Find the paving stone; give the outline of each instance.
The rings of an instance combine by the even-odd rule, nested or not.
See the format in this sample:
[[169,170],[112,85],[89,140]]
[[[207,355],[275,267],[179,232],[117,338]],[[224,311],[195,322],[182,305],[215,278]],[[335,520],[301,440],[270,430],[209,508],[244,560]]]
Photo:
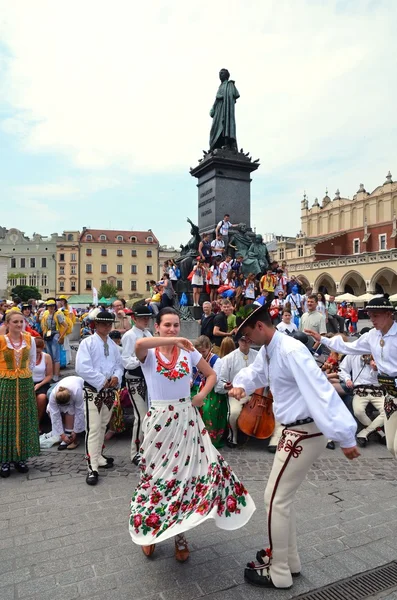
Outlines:
[[21,583],[16,586],[19,599],[40,594],[51,589],[55,587],[56,583],[54,576],[48,576],[37,579],[33,579],[27,582]]

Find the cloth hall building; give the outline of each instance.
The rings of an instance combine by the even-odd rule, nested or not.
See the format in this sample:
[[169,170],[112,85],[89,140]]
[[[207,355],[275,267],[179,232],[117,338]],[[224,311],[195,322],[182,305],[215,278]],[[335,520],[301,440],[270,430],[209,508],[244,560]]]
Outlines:
[[340,294],[348,292],[358,296],[367,292],[374,293],[397,293],[397,183],[393,181],[389,171],[384,182],[369,193],[362,183],[352,199],[342,197],[338,189],[331,200],[327,192],[320,205],[317,197],[311,207],[305,194],[301,203],[301,232],[294,238],[278,237],[272,256],[281,264],[282,260],[287,260],[289,274],[298,276],[304,287],[311,285],[314,290],[332,294]]

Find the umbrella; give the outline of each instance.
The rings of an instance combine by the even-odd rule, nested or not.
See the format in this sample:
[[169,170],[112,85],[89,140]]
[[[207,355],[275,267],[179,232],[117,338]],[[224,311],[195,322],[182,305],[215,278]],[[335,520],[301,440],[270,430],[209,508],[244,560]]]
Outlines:
[[393,302],[397,302],[397,294],[392,294],[394,295],[389,296],[389,300]]
[[349,293],[345,293],[336,297],[335,300],[338,302],[344,302],[342,301],[351,302],[356,302],[357,300],[357,296],[354,295]]
[[370,293],[366,293],[357,297],[357,302],[368,302],[374,298],[380,296],[377,294],[375,295]]
[[106,298],[103,296],[102,298],[98,300],[98,304],[102,304],[109,305],[113,303],[117,298],[115,297],[110,298]]

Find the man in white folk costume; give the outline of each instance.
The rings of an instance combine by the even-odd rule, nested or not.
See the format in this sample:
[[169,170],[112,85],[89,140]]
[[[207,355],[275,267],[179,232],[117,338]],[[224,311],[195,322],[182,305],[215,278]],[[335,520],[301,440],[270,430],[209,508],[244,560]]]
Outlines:
[[108,468],[113,465],[114,459],[103,455],[104,439],[107,426],[112,414],[113,405],[122,380],[123,370],[120,352],[118,347],[109,336],[115,316],[107,311],[96,310],[91,312],[91,317],[95,322],[96,331],[93,335],[81,341],[76,357],[76,373],[84,379],[85,412],[86,424],[86,454],[88,469],[86,480],[88,485],[96,485],[98,481],[98,467]]
[[152,337],[152,335],[148,328],[149,323],[153,315],[147,306],[143,305],[136,308],[133,312],[133,316],[135,324],[130,330],[125,333],[122,339],[122,361],[125,372],[125,378],[130,400],[134,410],[134,418],[132,430],[131,449],[131,460],[135,465],[139,465],[140,459],[140,455],[139,450],[143,440],[142,425],[145,416],[148,409],[147,388],[140,361],[137,358],[135,352],[136,341],[141,338]]
[[240,372],[234,379],[229,395],[239,400],[261,387],[269,387],[273,396],[273,407],[276,420],[283,425],[283,431],[277,449],[265,493],[265,502],[268,519],[269,548],[257,552],[255,561],[248,564],[245,570],[245,578],[248,583],[266,588],[291,588],[294,578],[300,574],[301,566],[297,546],[294,501],[295,495],[313,463],[326,447],[327,438],[337,440],[347,458],[352,459],[359,456],[355,441],[356,423],[338,395],[305,346],[299,341],[275,330],[266,306],[255,309],[239,326],[239,332],[256,344],[262,346],[253,364]]
[[[215,391],[221,394],[227,394],[232,387],[232,382],[235,376],[244,368],[252,364],[257,356],[258,351],[252,349],[250,340],[244,336],[241,336],[238,341],[238,348],[221,359],[221,369],[218,381],[215,387]],[[239,401],[229,395],[228,402],[229,407],[228,416],[229,432],[227,444],[230,448],[237,448],[238,427],[237,423],[244,404],[249,401],[249,396]],[[275,429],[269,441],[267,449],[270,453],[275,453],[282,429],[276,422]]]
[[385,418],[384,425],[388,450],[397,458],[397,325],[394,320],[394,307],[387,296],[373,298],[366,306],[367,313],[373,325],[372,329],[353,342],[344,342],[340,335],[329,339],[322,337],[311,331],[306,331],[326,346],[339,353],[356,355],[371,354],[378,369],[378,381],[384,393],[384,406]]
[[[361,448],[367,445],[369,436],[373,439],[375,433],[381,443],[385,445],[386,441],[385,434],[383,429],[385,417],[384,408],[384,393],[378,382],[378,372],[374,361],[370,354],[360,356],[350,355],[345,356],[340,365],[340,379],[343,381],[349,392],[353,394],[352,407],[354,415],[359,422],[363,427],[357,435],[357,443]],[[366,411],[370,403],[378,412],[377,416],[372,420],[368,415]]]

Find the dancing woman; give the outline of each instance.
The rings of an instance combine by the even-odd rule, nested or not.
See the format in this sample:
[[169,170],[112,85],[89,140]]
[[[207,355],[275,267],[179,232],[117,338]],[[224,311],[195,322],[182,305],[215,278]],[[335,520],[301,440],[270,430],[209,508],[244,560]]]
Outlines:
[[[141,449],[141,479],[131,501],[130,532],[133,542],[141,546],[145,556],[152,556],[157,543],[175,536],[175,556],[178,561],[183,562],[189,558],[189,550],[184,533],[212,517],[218,527],[228,530],[240,528],[247,523],[255,509],[255,505],[244,486],[239,481],[213,445],[197,408],[203,405],[205,398],[215,385],[216,379],[215,373],[189,340],[177,337],[180,331],[179,314],[173,308],[164,308],[156,318],[155,328],[159,337],[137,339],[135,353],[141,363],[147,384],[151,407],[143,423],[144,440]],[[190,383],[193,367],[198,368],[206,379],[206,383],[198,394],[190,401]]]

